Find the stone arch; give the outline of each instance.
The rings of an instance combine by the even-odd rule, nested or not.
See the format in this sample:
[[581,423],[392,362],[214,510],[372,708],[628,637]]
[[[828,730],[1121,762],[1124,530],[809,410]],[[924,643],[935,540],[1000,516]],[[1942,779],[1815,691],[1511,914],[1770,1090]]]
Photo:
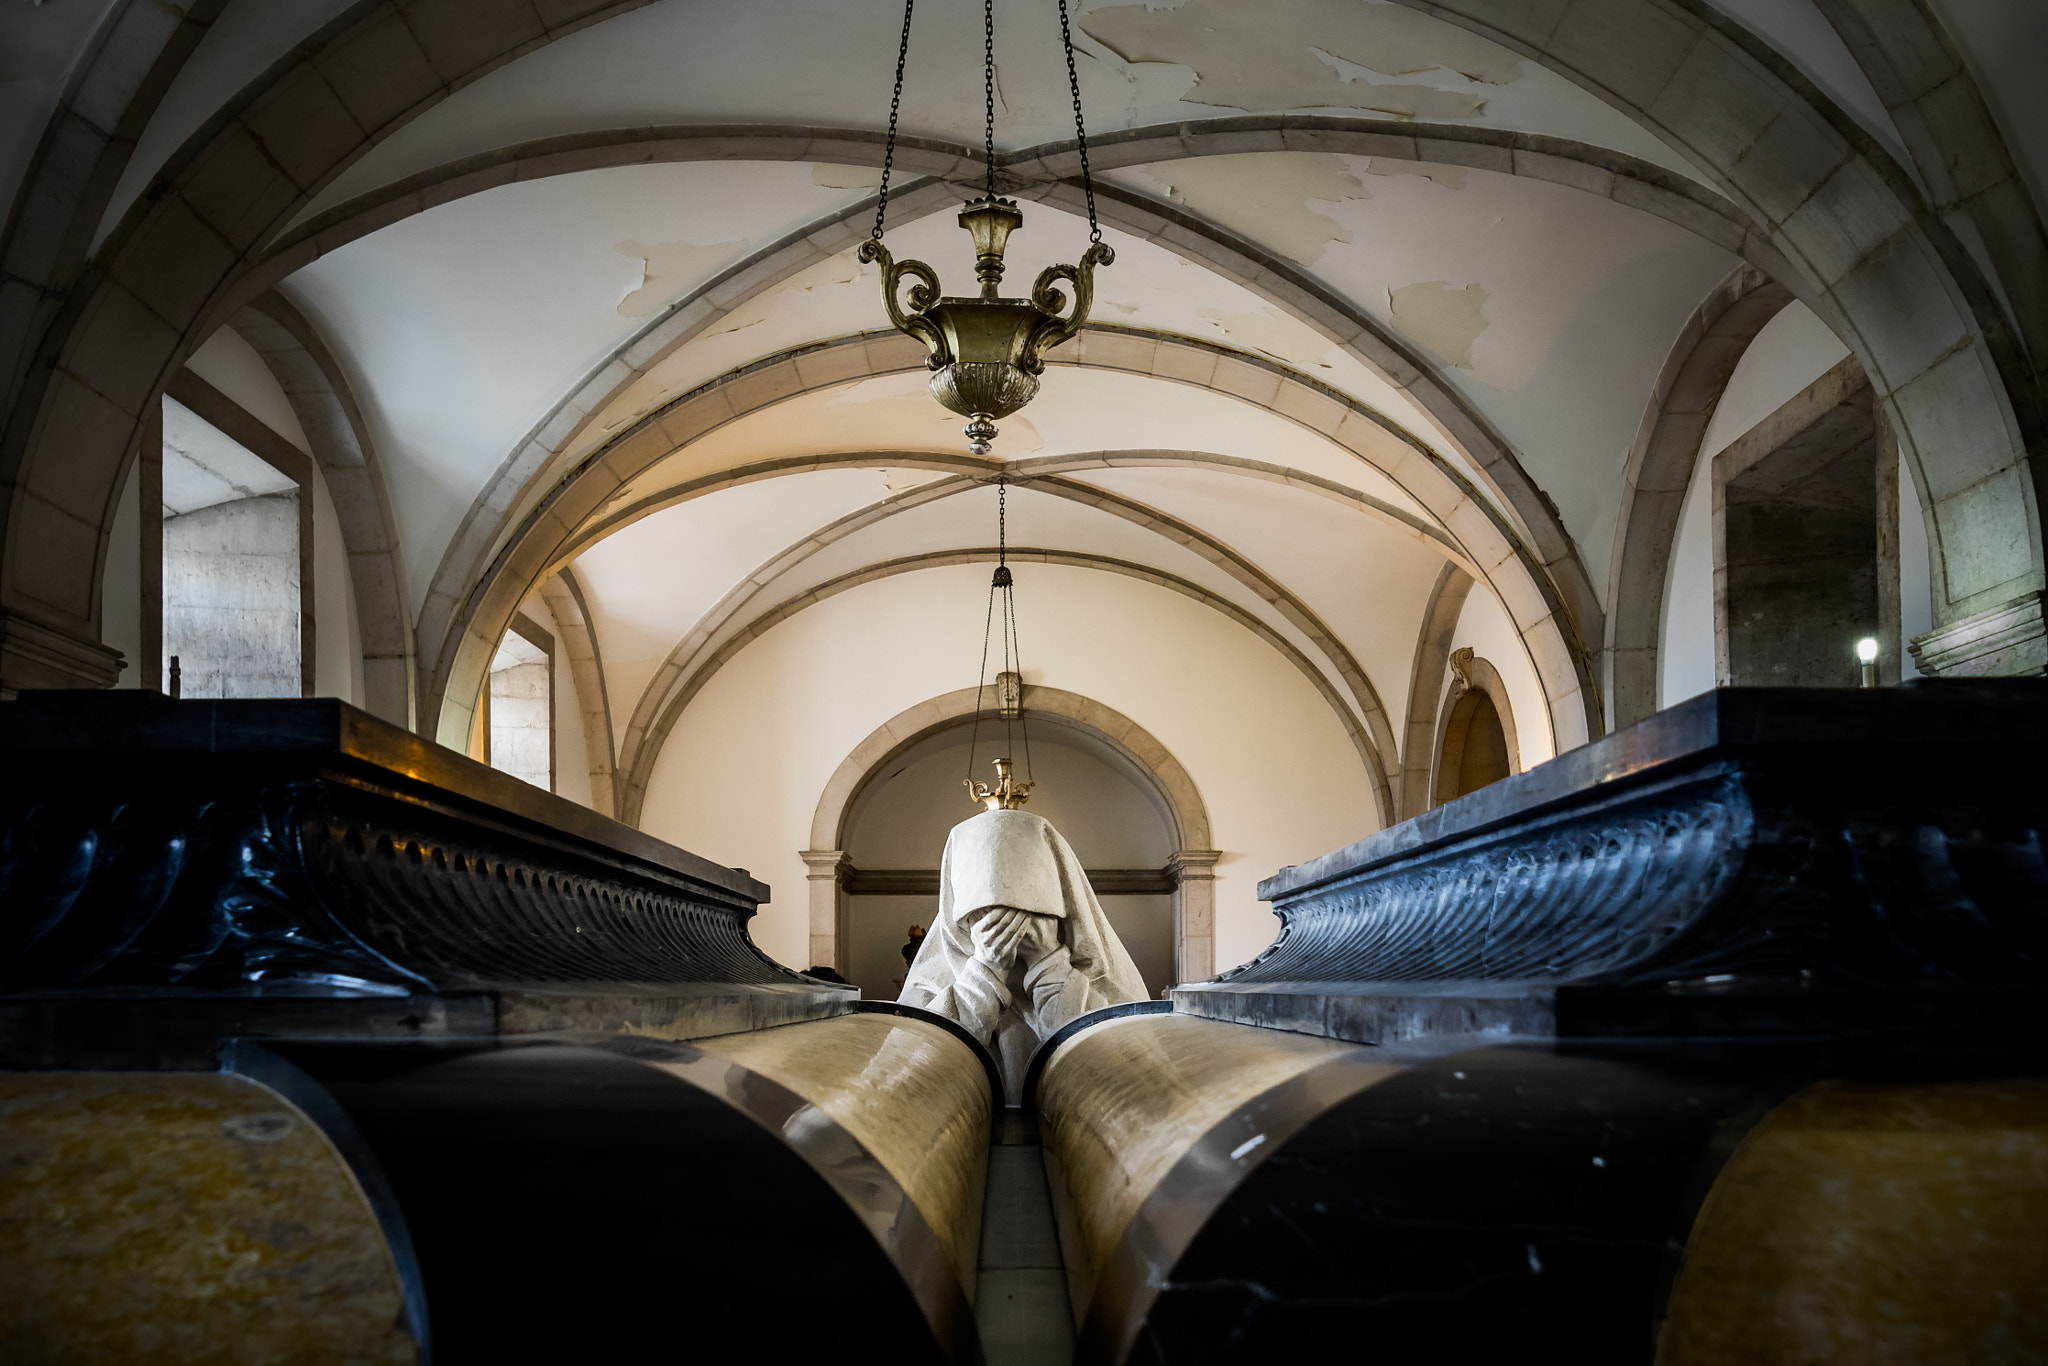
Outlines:
[[[1611,0],[1563,7],[1503,7],[1494,0],[1400,0],[1536,60],[1600,97],[1688,158],[1749,214],[1797,273],[1784,281],[1852,348],[1871,380],[1880,408],[1928,499],[1938,628],[1975,616],[2000,617],[2022,602],[2038,628],[2045,586],[2041,515],[2048,475],[2048,415],[2041,402],[2040,361],[2029,358],[1998,300],[2000,289],[1882,151],[1790,67],[1708,6],[1675,6],[1660,0]],[[1937,70],[1955,63],[1936,34],[1893,30],[1901,51]],[[1971,555],[1944,553],[1949,543],[1971,546]]]
[[33,301],[21,308],[13,299],[0,320],[0,395],[11,412],[29,373],[24,363],[36,339],[52,324],[88,259],[96,229],[138,139],[176,76],[228,0],[190,0],[175,6],[127,0],[104,20],[90,56],[81,61],[16,192],[17,212],[0,207],[7,234],[0,241],[0,278],[31,293]]
[[[1842,128],[1780,58],[1760,57],[1708,12],[1647,0],[1504,9],[1494,0],[1406,0],[1546,65],[1601,97],[1693,159],[1757,221],[1800,274],[1799,292],[1858,352],[1909,465],[1921,476],[1934,542],[1937,625],[2009,613],[2021,602],[2038,623],[2044,582],[2040,516],[2048,438],[2037,374],[1998,303],[1998,287],[1867,142]],[[100,628],[96,570],[118,480],[148,422],[148,407],[194,343],[269,283],[249,273],[264,240],[367,147],[446,94],[510,58],[642,1],[563,0],[541,11],[446,0],[402,14],[395,0],[354,8],[229,102],[173,159],[107,242],[95,270],[42,291],[8,383],[22,377],[0,451],[7,503],[0,554],[0,660],[33,648],[92,652]],[[1572,659],[1587,734],[1602,723],[1582,643]]]
[[1456,564],[1445,564],[1433,586],[1419,631],[1409,690],[1401,775],[1401,818],[1410,819],[1434,805],[1431,778],[1438,747],[1434,743],[1438,730],[1437,719],[1455,631],[1475,579]]
[[[1589,662],[1557,587],[1503,513],[1442,459],[1374,409],[1267,359],[1170,334],[1106,326],[1088,329],[1066,347],[1060,363],[1103,368],[1201,386],[1261,406],[1330,439],[1379,469],[1419,502],[1455,540],[1455,553],[1487,581],[1515,622],[1545,695],[1559,751],[1590,739],[1597,719]],[[806,391],[874,375],[923,370],[921,345],[893,332],[861,334],[775,356],[707,382],[649,414],[583,459],[574,477],[554,487],[528,512],[482,573],[442,632],[434,655],[422,648],[437,739],[456,747],[463,745],[488,659],[519,601],[566,556],[580,526],[634,479],[688,443],[748,413]]]
[[1703,301],[1678,336],[1657,379],[1625,468],[1608,597],[1607,685],[1610,730],[1629,726],[1657,711],[1659,635],[1668,562],[1675,543],[1683,502],[1711,418],[1738,362],[1763,327],[1793,300],[1790,290],[1746,266],[1731,274]]
[[1429,764],[1429,806],[1443,804],[1447,777],[1448,749],[1456,737],[1455,727],[1472,722],[1476,699],[1483,697],[1502,733],[1508,774],[1522,772],[1515,719],[1505,682],[1491,662],[1467,650],[1454,651],[1451,661],[1456,676],[1439,721]]
[[[485,0],[435,0],[425,5],[379,0],[358,4],[225,104],[169,161],[89,261],[86,254],[133,140],[221,5],[205,0],[178,18],[164,6],[130,3],[106,31],[39,154],[5,248],[7,275],[22,282],[27,297],[4,311],[9,414],[0,444],[0,670],[32,657],[88,680],[107,650],[100,644],[99,567],[120,484],[165,385],[196,346],[279,278],[252,272],[264,241],[364,150],[443,97],[509,58],[649,0],[564,0],[509,10]],[[120,112],[112,132],[78,111],[86,90]]]
[[[727,638],[696,669],[665,692],[628,764],[622,760],[623,781],[618,785],[619,820],[638,825],[647,787],[667,738],[685,709],[713,676],[753,641],[798,612],[862,584],[908,572],[965,563],[994,562],[999,556],[995,547],[931,552],[873,564],[815,586],[752,618],[744,630]],[[1024,547],[1007,550],[1010,561],[1070,565],[1121,574],[1177,592],[1232,620],[1289,661],[1317,690],[1351,740],[1374,791],[1378,817],[1383,827],[1397,819],[1386,764],[1368,731],[1320,669],[1287,640],[1251,614],[1191,582],[1153,568],[1104,556]]]
[[593,808],[603,815],[617,816],[615,773],[616,751],[611,710],[599,639],[583,590],[572,570],[566,565],[542,584],[540,591],[556,623],[576,693],[586,751]]
[[[1176,978],[1181,981],[1205,980],[1213,974],[1213,868],[1219,856],[1206,807],[1192,778],[1169,750],[1130,718],[1083,695],[1044,686],[1026,686],[1023,707],[1035,719],[1085,733],[1124,758],[1158,793],[1175,824],[1179,849],[1171,863],[1177,883],[1174,901]],[[964,688],[933,698],[901,713],[870,734],[841,763],[822,791],[811,826],[811,848],[801,851],[809,870],[812,963],[835,964],[842,917],[839,871],[843,864],[846,827],[858,797],[875,773],[920,741],[973,716],[983,703],[979,688]]]
[[[915,487],[850,514],[773,555],[700,618],[667,655],[636,702],[620,744],[620,767],[630,773],[638,769],[641,753],[660,724],[663,735],[669,723],[660,721],[686,689],[694,694],[698,664],[719,659],[709,647],[774,580],[831,543],[893,515],[977,488],[979,480],[955,477]],[[1307,638],[1343,681],[1380,757],[1392,764],[1398,752],[1387,710],[1369,676],[1334,631],[1288,589],[1224,543],[1165,513],[1098,488],[1058,478],[1035,477],[1023,460],[1009,467],[1018,486],[1095,507],[1192,549],[1270,604],[1292,626]],[[852,456],[818,464],[873,465],[884,463],[873,456]],[[989,475],[1003,471],[1002,461],[976,461]],[[1078,460],[1048,458],[1041,465],[1081,464]],[[753,630],[749,622],[738,630],[743,637]],[[1382,811],[1383,821],[1392,819],[1392,811]]]
[[368,429],[342,369],[308,319],[277,291],[270,291],[235,316],[228,325],[250,343],[277,379],[304,431],[334,505],[348,561],[360,633],[366,710],[411,730],[417,719],[412,621],[403,556],[389,495]]
[[[1792,272],[1727,200],[1686,178],[1631,156],[1560,137],[1509,130],[1350,116],[1245,115],[1126,130],[1099,139],[1090,154],[1101,169],[1188,157],[1262,151],[1335,151],[1480,169],[1559,184],[1657,215],[1776,272]],[[1567,533],[1505,439],[1426,359],[1374,319],[1282,258],[1172,206],[1122,187],[1104,184],[1097,191],[1103,221],[1148,238],[1161,236],[1322,332],[1414,397],[1448,439],[1480,468],[1543,556],[1589,641],[1601,635],[1601,606]],[[534,478],[544,478],[597,414],[642,373],[711,327],[745,299],[857,243],[873,204],[864,200],[756,251],[671,306],[607,357],[524,436],[469,511],[438,568],[429,595],[459,596]],[[589,132],[516,144],[419,173],[325,211],[282,238],[269,253],[294,267],[402,216],[512,179],[632,164],[732,158],[823,160],[879,165],[880,139],[870,130],[666,126]],[[980,168],[972,149],[932,139],[898,150],[902,168],[925,173],[894,196],[900,222],[953,205]],[[1080,169],[1072,143],[1055,143],[999,156],[1006,192],[1083,212],[1079,191],[1065,181]]]

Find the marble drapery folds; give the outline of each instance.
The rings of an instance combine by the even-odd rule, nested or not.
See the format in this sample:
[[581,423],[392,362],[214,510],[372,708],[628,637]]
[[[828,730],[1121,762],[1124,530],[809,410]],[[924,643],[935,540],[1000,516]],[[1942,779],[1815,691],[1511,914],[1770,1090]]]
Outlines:
[[911,967],[900,1001],[952,1017],[990,1045],[1000,1060],[1013,1104],[1035,1047],[1073,1017],[1110,1005],[1147,999],[1143,980],[1105,915],[1072,848],[1044,817],[1021,810],[992,810],[958,824],[949,834],[942,862],[939,915]]

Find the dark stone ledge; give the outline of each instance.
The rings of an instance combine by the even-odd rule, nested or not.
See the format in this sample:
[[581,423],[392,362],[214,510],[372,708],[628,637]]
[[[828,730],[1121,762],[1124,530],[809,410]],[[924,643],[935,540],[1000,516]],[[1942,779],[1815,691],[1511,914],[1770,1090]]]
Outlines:
[[1250,963],[1173,994],[1178,1009],[1200,1015],[1375,1043],[1440,1033],[1522,1035],[1850,1034],[2011,1028],[2048,1004],[2048,790],[2039,777],[2048,758],[2048,684],[1999,679],[1881,690],[1739,689],[1706,694],[1544,765],[1261,883],[1284,925],[1276,942]]
[[0,796],[0,1066],[201,1066],[224,1037],[409,1038],[614,1033],[693,1038],[844,1012],[853,992],[796,975],[759,952],[745,928],[768,887],[331,700],[169,701],[151,693],[29,693],[0,708],[0,748],[11,776]]

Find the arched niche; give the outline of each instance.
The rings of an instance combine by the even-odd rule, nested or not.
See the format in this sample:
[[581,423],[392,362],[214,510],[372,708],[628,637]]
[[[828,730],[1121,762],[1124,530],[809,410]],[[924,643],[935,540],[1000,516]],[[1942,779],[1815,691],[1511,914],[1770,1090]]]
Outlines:
[[[1151,872],[1159,878],[1158,891],[1123,894],[1170,897],[1171,982],[1203,980],[1213,975],[1215,851],[1207,809],[1184,767],[1153,737],[1125,715],[1083,696],[1050,687],[1026,686],[1023,713],[1035,739],[1069,752],[1078,762],[1115,775],[1148,804],[1167,856],[1156,869],[1118,869],[1119,873]],[[950,749],[950,740],[971,725],[982,695],[967,687],[911,707],[873,732],[847,756],[827,784],[814,815],[811,848],[800,852],[809,870],[810,962],[847,972],[849,880],[860,876],[848,846],[868,802],[880,796],[891,778]],[[944,827],[972,813],[962,794],[952,821],[934,819],[929,867],[936,870]],[[993,759],[1002,727],[988,715],[980,752]],[[1041,807],[1050,818],[1064,801],[1046,793]],[[1089,848],[1067,831],[1086,865]],[[1086,802],[1072,800],[1076,812],[1086,812]]]
[[908,926],[931,926],[938,910],[941,854],[951,828],[977,813],[962,783],[971,766],[977,778],[992,779],[991,758],[1013,755],[1017,770],[1035,783],[1027,809],[1048,819],[1073,845],[1110,921],[1153,995],[1178,980],[1175,974],[1172,859],[1179,846],[1170,804],[1147,772],[1086,728],[1037,724],[1026,728],[1029,743],[1005,739],[1003,725],[963,719],[936,731],[869,773],[846,813],[843,846],[846,857],[840,876],[839,970],[869,998],[894,998],[901,989]]
[[1514,717],[1504,680],[1490,662],[1463,648],[1453,653],[1451,661],[1455,676],[1437,736],[1430,789],[1432,806],[1441,805],[1521,770]]

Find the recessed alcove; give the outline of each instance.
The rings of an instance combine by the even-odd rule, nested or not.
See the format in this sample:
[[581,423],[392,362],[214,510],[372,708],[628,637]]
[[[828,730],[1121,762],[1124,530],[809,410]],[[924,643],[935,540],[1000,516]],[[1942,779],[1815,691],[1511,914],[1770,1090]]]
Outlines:
[[[934,733],[872,771],[848,810],[845,850],[842,972],[869,999],[894,999],[906,969],[901,953],[910,925],[930,927],[938,909],[938,873],[948,831],[975,813],[964,789],[972,746],[977,777],[990,777],[989,760],[1008,754],[1002,722],[983,720],[977,737],[971,720]],[[1134,762],[1084,730],[1040,724],[1030,729],[1029,774],[1037,784],[1027,808],[1047,818],[1074,846],[1109,917],[1154,996],[1174,979],[1173,873],[1167,867],[1178,847],[1173,816],[1155,781]],[[1026,763],[1021,735],[1013,753],[1021,771]]]

